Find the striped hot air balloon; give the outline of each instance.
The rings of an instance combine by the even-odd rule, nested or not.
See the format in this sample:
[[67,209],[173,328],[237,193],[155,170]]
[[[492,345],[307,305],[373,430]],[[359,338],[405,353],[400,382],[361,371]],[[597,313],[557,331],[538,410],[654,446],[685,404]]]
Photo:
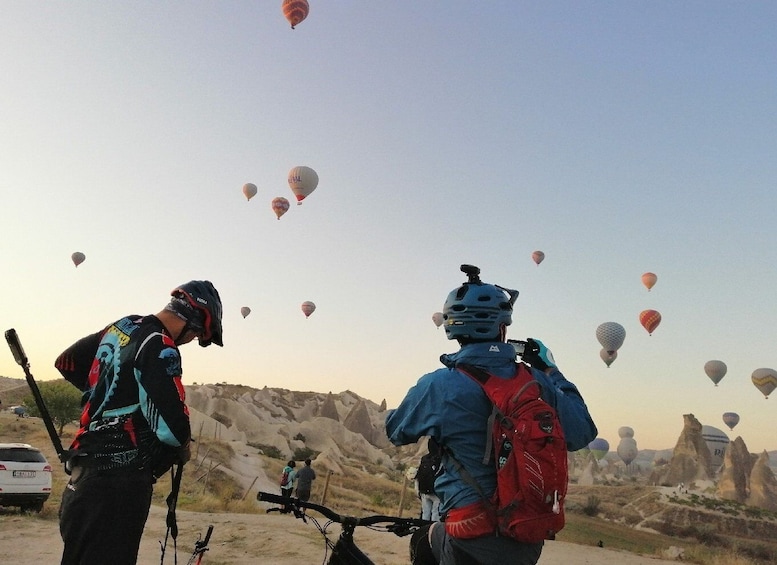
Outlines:
[[640,313],[639,318],[641,324],[648,332],[650,336],[652,333],[657,328],[660,323],[662,318],[660,313],[655,310],[645,310]]
[[290,22],[292,30],[293,29],[306,18],[309,12],[309,4],[307,0],[284,0],[282,4],[282,11],[285,18]]

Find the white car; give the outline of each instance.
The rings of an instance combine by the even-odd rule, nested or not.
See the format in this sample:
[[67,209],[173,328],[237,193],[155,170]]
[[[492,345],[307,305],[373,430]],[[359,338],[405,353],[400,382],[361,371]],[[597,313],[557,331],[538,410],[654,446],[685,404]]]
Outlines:
[[38,449],[28,444],[18,443],[0,443],[0,506],[18,506],[23,511],[32,510],[39,513],[42,509],[43,503],[50,497],[52,485],[52,469],[45,457]]

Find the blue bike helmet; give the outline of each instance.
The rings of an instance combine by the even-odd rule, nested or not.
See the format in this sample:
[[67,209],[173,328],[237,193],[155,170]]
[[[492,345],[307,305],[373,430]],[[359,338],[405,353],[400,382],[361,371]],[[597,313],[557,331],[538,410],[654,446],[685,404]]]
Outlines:
[[458,288],[450,292],[443,307],[443,325],[448,339],[456,339],[460,341],[491,341],[500,339],[502,326],[509,326],[512,322],[513,305],[520,292],[495,285],[483,283],[479,278],[480,268],[470,265],[461,265],[461,271],[468,275],[468,281]]
[[210,281],[204,280],[193,280],[175,288],[171,293],[172,299],[166,308],[187,322],[182,332],[182,336],[189,328],[199,334],[199,346],[206,347],[212,343],[223,347],[222,334],[222,304],[218,292]]

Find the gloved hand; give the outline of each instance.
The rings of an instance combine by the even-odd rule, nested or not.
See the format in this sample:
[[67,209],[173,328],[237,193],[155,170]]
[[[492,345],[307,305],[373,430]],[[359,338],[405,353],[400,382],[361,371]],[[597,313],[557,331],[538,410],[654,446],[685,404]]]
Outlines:
[[557,368],[551,351],[539,340],[528,338],[524,353],[522,357],[523,361],[529,364],[534,368],[544,371],[550,368]]

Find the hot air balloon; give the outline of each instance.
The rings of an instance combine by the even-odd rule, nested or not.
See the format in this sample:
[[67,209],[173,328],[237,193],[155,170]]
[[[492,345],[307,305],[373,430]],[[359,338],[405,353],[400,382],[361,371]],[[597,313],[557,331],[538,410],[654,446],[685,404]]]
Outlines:
[[607,366],[609,368],[612,363],[616,360],[617,356],[617,351],[610,352],[604,349],[600,349],[600,356],[601,358]]
[[534,262],[538,265],[544,260],[545,256],[544,252],[537,250],[532,253],[532,258]]
[[593,454],[597,461],[602,459],[606,456],[609,451],[609,442],[602,438],[595,438],[592,442],[588,444],[588,447]]
[[752,373],[751,380],[758,390],[768,399],[769,394],[777,388],[777,372],[769,368],[759,368]]
[[647,272],[642,275],[641,279],[644,286],[650,291],[657,281],[657,275],[651,272]]
[[271,205],[272,209],[276,215],[278,220],[287,212],[290,206],[288,199],[281,197],[277,197],[272,200]]
[[242,191],[245,197],[249,200],[256,195],[258,190],[256,185],[252,183],[247,183],[243,185]]
[[312,168],[305,166],[297,166],[290,170],[288,176],[288,183],[297,200],[297,204],[301,205],[302,201],[314,191],[318,185],[319,179],[317,174]]
[[704,370],[706,374],[713,382],[717,386],[720,381],[725,375],[727,371],[727,367],[725,363],[721,361],[717,360],[711,360],[706,362],[704,366]]
[[611,354],[619,349],[622,345],[625,339],[626,332],[623,326],[615,322],[606,322],[599,325],[596,330],[596,337],[604,350]]
[[293,29],[306,18],[309,12],[309,4],[307,0],[284,0],[282,4],[282,11],[285,18],[290,22],[292,30]]
[[740,416],[736,413],[731,412],[727,412],[722,415],[723,422],[732,430],[738,424],[740,420]]
[[640,313],[639,318],[641,324],[648,332],[650,336],[652,333],[657,328],[661,321],[661,315],[658,311],[654,310],[645,310]]
[[440,312],[436,312],[432,315],[432,319],[435,325],[436,325],[438,329],[442,324],[444,320],[443,314]]
[[627,467],[637,456],[638,452],[636,440],[631,437],[626,437],[621,439],[617,448],[617,454]]
[[301,306],[301,309],[305,315],[306,319],[307,318],[315,311],[316,307],[316,306],[313,302],[309,301],[304,301]]
[[75,252],[71,254],[71,259],[75,266],[76,267],[80,266],[79,265],[85,261],[86,257],[84,253],[80,252]]
[[245,318],[251,313],[251,309],[249,307],[245,306],[243,307],[241,307],[240,311],[243,317],[244,318]]
[[714,469],[719,468],[723,463],[726,449],[730,441],[727,435],[719,429],[708,425],[702,425],[702,437],[706,444],[711,455],[711,464]]
[[635,432],[634,432],[633,428],[632,428],[628,426],[623,426],[618,429],[618,434],[620,438],[633,438]]

